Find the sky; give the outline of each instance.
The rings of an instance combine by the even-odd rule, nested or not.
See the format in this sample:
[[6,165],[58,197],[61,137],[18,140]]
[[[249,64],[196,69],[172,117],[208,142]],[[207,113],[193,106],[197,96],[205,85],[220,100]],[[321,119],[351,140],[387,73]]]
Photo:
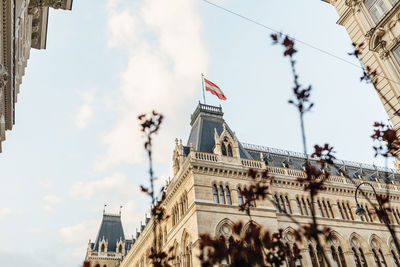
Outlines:
[[[154,142],[155,170],[161,184],[170,176],[175,138],[182,138],[185,144],[190,131],[190,115],[202,98],[201,73],[221,87],[228,99],[222,102],[212,95],[207,93],[207,104],[222,106],[225,120],[236,133],[238,141],[295,151],[302,151],[298,113],[287,102],[291,95],[291,79],[288,61],[281,54],[281,47],[271,46],[270,31],[216,8],[201,0],[103,0],[75,0],[72,11],[50,10],[47,43],[47,50],[32,50],[16,106],[16,124],[3,144],[3,151],[0,155],[0,266],[65,267],[82,266],[89,238],[93,241],[100,226],[103,205],[107,204],[106,212],[117,213],[122,204],[122,218],[126,237],[132,236],[148,211],[149,201],[138,189],[140,184],[147,184],[147,163],[137,119],[137,115],[154,109],[166,115],[164,124]],[[387,116],[371,85],[360,83],[361,70],[351,65],[298,43],[297,63],[301,83],[313,86],[312,97],[315,107],[305,118],[308,147],[327,142],[335,147],[338,158],[383,166],[382,160],[374,158],[370,137],[374,121],[387,121]],[[350,40],[344,28],[336,24],[338,16],[334,8],[325,2],[316,0],[209,0],[336,55],[357,63],[346,54],[352,50]]]

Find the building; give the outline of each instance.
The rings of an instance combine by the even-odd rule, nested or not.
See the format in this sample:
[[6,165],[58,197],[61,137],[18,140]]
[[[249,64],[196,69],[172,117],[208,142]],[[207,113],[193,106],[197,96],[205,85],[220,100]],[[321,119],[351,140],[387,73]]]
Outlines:
[[[180,141],[176,140],[172,163],[175,177],[166,186],[166,198],[163,204],[170,218],[159,226],[158,246],[168,253],[170,247],[174,247],[172,253],[176,257],[173,266],[199,266],[199,235],[206,233],[215,236],[230,237],[233,223],[239,221],[248,222],[248,216],[238,210],[238,205],[244,201],[239,191],[249,185],[251,181],[247,174],[249,168],[261,170],[267,169],[275,178],[270,185],[270,191],[275,203],[268,201],[257,201],[252,209],[252,217],[255,222],[271,231],[284,229],[286,242],[293,244],[294,240],[291,231],[297,227],[284,213],[290,213],[297,220],[305,224],[310,221],[310,201],[301,184],[296,181],[296,177],[304,177],[303,168],[305,161],[305,154],[241,143],[233,131],[224,121],[221,107],[199,104],[191,117],[191,132],[186,146]],[[394,212],[391,220],[396,232],[400,232],[400,176],[395,170],[377,167],[353,162],[337,160],[335,164],[340,165],[339,170],[331,167],[332,175],[326,185],[327,190],[319,193],[315,203],[320,224],[331,228],[330,238],[323,248],[332,262],[336,261],[337,266],[349,267],[362,266],[364,261],[370,266],[376,266],[375,261],[384,262],[386,267],[399,266],[400,259],[395,250],[390,235],[385,226],[371,211],[371,206],[360,196],[360,204],[368,211],[366,215],[359,217],[355,215],[356,204],[354,199],[355,185],[343,173],[347,173],[354,182],[369,181],[379,193],[385,192],[386,185],[390,187],[391,196]],[[153,243],[153,221],[149,220],[137,236],[131,248],[121,263],[120,267],[139,267],[150,266],[149,254]],[[302,257],[301,261],[296,262],[295,266],[311,266],[320,267],[324,266],[321,262],[314,243],[306,241],[300,245]],[[383,183],[383,176],[390,180],[389,184]],[[367,192],[372,193],[371,188],[363,188]]]
[[400,91],[400,18],[400,2],[397,0],[324,0],[335,7],[339,16],[338,24],[344,26],[354,44],[364,44],[362,51],[361,58],[363,65],[377,71],[377,78],[376,89],[395,130],[400,130],[400,105],[399,101]]
[[87,251],[86,255],[85,260],[90,262],[90,267],[113,267],[117,266],[122,259],[130,248],[132,244],[132,240],[125,239],[125,237],[121,220],[121,214],[107,214],[103,212],[103,216],[101,224],[95,242],[93,243],[89,240]]
[[17,101],[17,97],[30,53],[30,48],[41,49],[46,49],[46,44],[49,8],[64,9],[69,11],[72,7],[72,0],[0,0],[1,19],[0,21],[1,33],[0,44],[1,48],[0,53],[0,153],[1,151],[1,142],[5,140],[5,130],[11,130],[15,122],[15,104]]

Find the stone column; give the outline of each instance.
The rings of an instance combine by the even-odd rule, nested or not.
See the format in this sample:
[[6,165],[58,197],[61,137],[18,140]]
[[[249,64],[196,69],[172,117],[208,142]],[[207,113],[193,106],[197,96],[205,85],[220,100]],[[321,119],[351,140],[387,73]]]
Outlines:
[[[347,267],[356,267],[356,264],[354,258],[354,254],[352,250],[348,250],[350,251],[343,252]],[[372,266],[374,266],[373,264]]]
[[370,266],[375,266],[376,264],[373,253],[372,251],[368,251],[366,252],[364,251],[365,258],[367,262],[367,265]]
[[334,263],[334,261],[332,253],[330,248],[326,248],[325,250],[324,248],[324,252],[325,254],[327,259],[331,265],[331,266],[335,266]]
[[393,259],[393,255],[390,253],[388,253],[384,255],[384,258],[386,263],[388,267],[397,267]]
[[302,257],[301,262],[303,267],[304,266],[312,266],[311,257],[310,259],[309,249],[307,248],[303,249],[302,249],[300,253]]

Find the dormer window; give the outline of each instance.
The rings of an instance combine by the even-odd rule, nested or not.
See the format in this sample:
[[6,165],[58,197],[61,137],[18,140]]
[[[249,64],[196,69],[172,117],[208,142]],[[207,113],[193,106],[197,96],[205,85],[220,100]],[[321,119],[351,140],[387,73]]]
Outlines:
[[222,155],[231,157],[233,156],[233,152],[231,144],[228,139],[229,138],[225,137],[223,142],[221,146],[221,149]]
[[103,243],[101,246],[101,252],[105,252],[105,245]]

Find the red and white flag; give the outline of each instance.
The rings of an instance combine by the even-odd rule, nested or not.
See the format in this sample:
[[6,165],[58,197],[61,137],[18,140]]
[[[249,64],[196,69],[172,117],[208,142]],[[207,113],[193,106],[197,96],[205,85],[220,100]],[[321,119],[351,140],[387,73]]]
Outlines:
[[205,78],[204,79],[204,80],[206,91],[210,91],[210,92],[218,97],[218,98],[222,100],[226,100],[227,99],[220,88],[217,85],[210,81]]

